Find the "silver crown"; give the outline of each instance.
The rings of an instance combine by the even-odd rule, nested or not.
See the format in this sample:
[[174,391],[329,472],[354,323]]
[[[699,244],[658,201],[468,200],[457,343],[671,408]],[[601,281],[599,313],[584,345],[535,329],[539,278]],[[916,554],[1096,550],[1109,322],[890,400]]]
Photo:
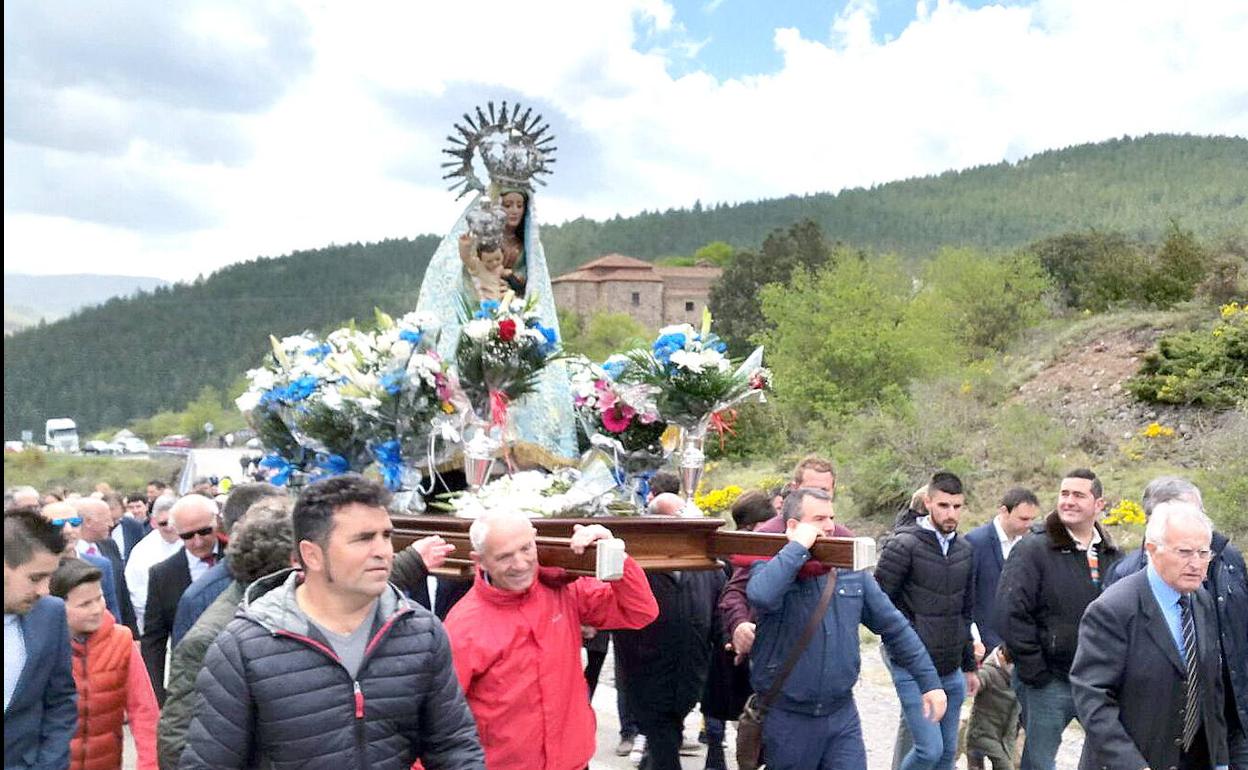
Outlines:
[[476,239],[482,250],[487,252],[496,250],[501,245],[507,217],[501,206],[487,197],[477,201],[466,214],[466,219],[468,230]]
[[531,107],[521,114],[521,104],[515,104],[510,110],[505,100],[496,114],[493,102],[488,103],[488,115],[479,107],[475,108],[476,120],[466,112],[463,116],[466,126],[456,122],[453,126],[460,136],[447,136],[453,146],[442,151],[458,159],[441,164],[443,168],[452,169],[442,179],[455,179],[449,188],[453,191],[461,187],[458,198],[472,191],[486,192],[487,187],[473,170],[473,158],[478,155],[496,189],[519,189],[532,192],[532,182],[545,185],[540,176],[551,173],[548,166],[556,162],[552,154],[558,149],[552,145],[555,136],[547,134],[550,125],[543,124],[541,115],[533,115]]

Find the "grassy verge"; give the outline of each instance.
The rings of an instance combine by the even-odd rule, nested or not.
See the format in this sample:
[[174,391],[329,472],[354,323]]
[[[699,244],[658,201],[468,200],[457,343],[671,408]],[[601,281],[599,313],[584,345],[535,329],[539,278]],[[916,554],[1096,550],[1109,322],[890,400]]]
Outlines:
[[149,480],[160,479],[172,484],[181,470],[183,458],[171,456],[157,456],[147,459],[140,459],[52,454],[34,450],[29,450],[17,453],[5,453],[4,458],[4,487],[31,485],[40,491],[58,487],[72,492],[89,493],[101,482],[109,484],[114,490],[124,493],[143,489]]

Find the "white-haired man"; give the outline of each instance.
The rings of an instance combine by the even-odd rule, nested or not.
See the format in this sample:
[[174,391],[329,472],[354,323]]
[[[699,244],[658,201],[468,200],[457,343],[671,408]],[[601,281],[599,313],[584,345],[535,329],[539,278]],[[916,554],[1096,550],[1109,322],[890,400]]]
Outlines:
[[[535,527],[520,513],[497,513],[475,520],[469,534],[478,568],[474,586],[452,609],[446,620],[455,670],[476,720],[489,767],[525,767],[549,770],[582,770],[595,752],[595,720],[581,667],[581,628],[634,629],[646,626],[657,616],[658,608],[640,566],[626,556],[623,579],[608,583],[589,578],[572,579],[561,569],[542,567],[538,562]],[[613,537],[602,525],[576,526],[570,546],[578,554],[592,543]]]
[[154,500],[151,517],[152,529],[130,552],[124,573],[134,612],[137,627],[141,635],[145,625],[145,619],[150,569],[184,547],[172,522],[170,511],[178,499],[171,495],[162,495]]
[[1081,770],[1104,768],[1180,768],[1184,770],[1207,770],[1228,765],[1226,708],[1215,608],[1202,584],[1211,556],[1212,523],[1197,505],[1177,500],[1156,505],[1147,525],[1145,536],[1149,565],[1117,583],[1089,605],[1079,626],[1079,639],[1070,675],[1073,700],[1087,735],[1080,763]]

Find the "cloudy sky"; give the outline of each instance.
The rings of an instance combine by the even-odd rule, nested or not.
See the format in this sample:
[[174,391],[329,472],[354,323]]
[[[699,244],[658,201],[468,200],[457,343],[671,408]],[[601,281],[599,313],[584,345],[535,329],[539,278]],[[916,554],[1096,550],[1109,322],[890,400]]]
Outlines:
[[1021,0],[1002,3],[944,0],[539,0],[494,2],[211,0],[200,2],[4,0],[4,271],[100,272],[184,279],[242,260],[326,245],[446,231],[461,209],[440,179],[444,138],[460,114],[489,99],[521,101],[542,111],[560,141],[556,172],[538,200],[544,223],[722,201],[732,202],[861,186],[1023,156],[1071,144],[1150,132],[1248,135],[1248,3],[1243,0]]

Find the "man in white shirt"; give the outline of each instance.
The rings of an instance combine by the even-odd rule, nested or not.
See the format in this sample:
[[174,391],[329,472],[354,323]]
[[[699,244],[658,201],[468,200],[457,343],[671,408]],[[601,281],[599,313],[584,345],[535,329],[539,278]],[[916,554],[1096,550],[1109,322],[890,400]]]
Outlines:
[[177,499],[171,495],[164,495],[154,500],[152,517],[153,529],[130,553],[125,572],[126,583],[129,590],[138,628],[141,633],[144,627],[150,568],[183,548],[183,544],[171,522],[170,512]]
[[1014,546],[1027,534],[1039,513],[1038,499],[1032,491],[1016,486],[1005,493],[993,519],[967,533],[966,540],[973,546],[976,581],[973,612],[973,628],[986,653],[1001,644],[1001,638],[993,628],[996,594],[1001,573],[1004,564]]
[[181,552],[174,554],[150,568],[141,647],[158,701],[163,705],[165,693],[164,688],[165,660],[179,599],[191,582],[207,572],[222,554],[224,545],[219,535],[217,505],[210,499],[194,493],[179,499],[169,511],[172,527],[184,545]]

